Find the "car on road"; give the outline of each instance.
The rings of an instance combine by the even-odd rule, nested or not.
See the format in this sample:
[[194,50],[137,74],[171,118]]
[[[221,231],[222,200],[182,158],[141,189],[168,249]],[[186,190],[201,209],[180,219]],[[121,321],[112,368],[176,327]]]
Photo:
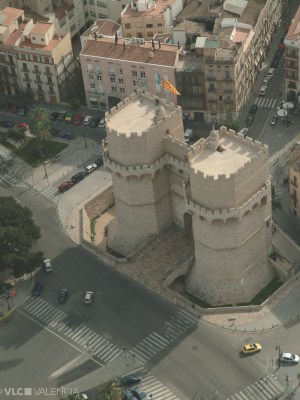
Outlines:
[[268,86],[269,82],[270,82],[270,78],[269,77],[265,77],[262,82],[262,85],[260,86]]
[[131,392],[132,392],[133,396],[138,400],[152,400],[152,396],[151,396],[144,392],[141,388],[137,387],[133,388]]
[[280,362],[289,363],[295,364],[299,362],[299,356],[295,354],[291,353],[281,353],[280,358]]
[[92,117],[90,116],[86,116],[84,119],[83,124],[84,126],[88,126],[90,123],[92,119]]
[[84,118],[82,114],[75,114],[73,117],[72,121],[73,125],[80,125],[82,122]]
[[99,118],[92,118],[92,119],[89,125],[91,127],[89,128],[94,128],[98,126],[99,120]]
[[267,86],[261,86],[259,91],[259,95],[261,96],[265,96],[267,91]]
[[101,128],[105,128],[105,119],[101,119],[98,124],[98,127]]
[[27,123],[23,122],[19,122],[16,127],[17,128],[23,128],[27,130],[28,128],[29,130],[29,125]]
[[20,107],[18,113],[18,115],[23,116],[26,114],[26,110],[25,107]]
[[259,352],[262,350],[262,346],[258,343],[253,343],[251,344],[245,344],[242,349],[243,354],[251,354]]
[[41,296],[42,291],[43,287],[41,284],[42,283],[36,282],[33,288],[32,294],[34,295],[32,296]]
[[58,299],[57,297],[58,302],[62,303],[66,302],[68,295],[68,289],[60,289],[58,295]]
[[51,272],[53,271],[53,267],[52,263],[50,259],[45,259],[44,262],[44,268],[45,272]]
[[92,173],[97,167],[97,164],[94,163],[89,165],[85,168],[85,172],[88,174]]
[[14,123],[10,121],[0,121],[0,127],[8,128],[12,128],[14,125]]
[[253,124],[254,118],[254,116],[250,114],[247,116],[246,122],[246,126],[247,124],[248,126]]
[[256,114],[256,113],[258,109],[258,105],[257,104],[253,104],[250,109],[250,114]]
[[98,167],[102,166],[103,164],[103,157],[101,156],[97,158],[94,162],[97,166]]
[[58,116],[57,116],[56,120],[60,122],[63,122],[67,113],[66,111],[60,111]]
[[274,76],[275,70],[274,68],[270,68],[267,74],[268,77],[272,78]]
[[59,192],[63,193],[64,192],[71,188],[73,185],[74,187],[74,181],[73,183],[70,179],[69,181],[62,182],[59,186],[58,188]]
[[84,300],[84,304],[91,304],[93,302],[94,298],[94,293],[92,291],[88,291],[85,293]]
[[129,374],[131,375],[124,376],[119,379],[121,387],[122,386],[127,387],[139,384],[141,382],[142,378],[138,375],[134,374]]
[[193,138],[194,137],[193,130],[189,128],[185,130],[184,135],[184,139],[186,144],[189,144]]
[[61,134],[60,132],[60,137],[64,139],[74,139],[74,136],[72,132],[62,132]]
[[87,174],[83,171],[79,171],[79,172],[72,176],[71,179],[71,180],[73,183],[77,183],[83,179],[84,179],[84,178],[86,175]]
[[73,118],[73,114],[70,112],[68,112],[65,116],[64,121],[67,123],[71,123],[71,122]]
[[128,389],[124,389],[121,394],[121,396],[122,400],[134,400],[136,399],[133,395],[131,391]]
[[59,116],[59,112],[52,112],[50,115],[50,119],[53,121],[57,120],[58,116]]
[[248,128],[242,128],[239,133],[240,133],[245,136],[246,136],[249,130]]

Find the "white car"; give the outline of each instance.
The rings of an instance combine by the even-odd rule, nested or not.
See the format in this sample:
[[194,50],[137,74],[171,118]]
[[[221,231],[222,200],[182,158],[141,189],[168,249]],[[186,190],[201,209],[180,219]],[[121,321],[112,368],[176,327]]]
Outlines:
[[91,304],[93,302],[94,294],[92,291],[87,291],[84,298],[84,303],[87,304]]
[[299,356],[295,354],[289,353],[282,353],[280,356],[280,360],[281,362],[290,363],[298,363],[299,361]]
[[192,141],[193,135],[193,130],[191,129],[186,129],[184,135],[184,139],[186,144],[190,143],[191,139]]
[[275,70],[274,68],[270,68],[267,74],[267,77],[272,78],[274,76]]
[[98,127],[101,128],[105,128],[105,119],[101,119],[99,123],[98,122]]
[[259,91],[259,95],[261,96],[265,96],[265,95],[267,91],[267,87],[265,86],[261,86],[260,90]]
[[91,116],[87,116],[84,118],[83,125],[88,126],[90,123],[92,119],[92,117]]
[[45,272],[51,272],[53,271],[53,267],[52,263],[50,259],[46,259],[45,261],[44,259],[44,268]]
[[97,167],[97,164],[94,163],[89,165],[85,168],[85,172],[88,174],[89,174],[94,171]]
[[246,136],[249,130],[247,129],[249,128],[242,128],[240,131],[240,133],[244,135],[245,136]]

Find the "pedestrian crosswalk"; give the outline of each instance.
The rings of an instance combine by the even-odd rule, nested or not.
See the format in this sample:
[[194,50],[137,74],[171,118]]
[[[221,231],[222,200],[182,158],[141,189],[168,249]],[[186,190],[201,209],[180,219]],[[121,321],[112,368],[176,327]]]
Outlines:
[[254,104],[257,104],[259,107],[264,108],[273,109],[275,106],[277,102],[277,99],[272,98],[260,97],[256,97]]
[[[68,340],[74,342],[88,351],[95,357],[99,358],[102,362],[107,363],[111,362],[122,353],[124,354],[124,347],[120,348],[85,325],[81,324],[76,327],[71,327],[67,325],[68,314],[39,297],[28,300],[20,309],[31,315],[32,315],[48,327]],[[132,357],[134,361],[138,365],[144,365],[152,358],[156,356],[168,346],[191,328],[197,324],[198,318],[182,310],[164,324],[162,328],[155,331],[150,334],[128,352]]]
[[43,190],[42,190],[41,194],[45,197],[49,199],[51,201],[55,203],[57,203],[57,202],[59,198],[62,194],[59,191],[57,187],[57,185],[53,186],[51,186]]
[[147,371],[143,369],[134,370],[134,374],[138,375],[142,377],[142,381],[138,385],[144,392],[152,396],[153,399],[166,400],[180,400],[178,396],[172,392],[169,388],[164,385],[153,375]]
[[192,315],[182,310],[177,313],[177,314],[164,324],[161,328],[156,331],[154,331],[145,338],[138,344],[133,348],[131,349],[130,354],[135,358],[142,364],[146,364],[150,359],[154,357],[182,335],[191,328],[197,324],[198,319]]
[[273,374],[263,378],[249,386],[243,390],[227,398],[227,400],[268,400],[277,399],[279,395],[285,391],[284,387],[278,382],[277,378]]
[[14,187],[18,187],[22,188],[24,187],[28,187],[28,186],[25,181],[23,181],[19,179],[13,174],[9,172],[2,172],[0,176],[0,183],[1,187],[7,188]]
[[25,312],[33,315],[48,327],[57,333],[61,334],[66,339],[82,347],[102,362],[107,363],[111,362],[121,354],[123,350],[85,325],[81,324],[75,328],[67,325],[66,322],[68,315],[65,313],[41,298],[35,298],[29,300],[22,308]]

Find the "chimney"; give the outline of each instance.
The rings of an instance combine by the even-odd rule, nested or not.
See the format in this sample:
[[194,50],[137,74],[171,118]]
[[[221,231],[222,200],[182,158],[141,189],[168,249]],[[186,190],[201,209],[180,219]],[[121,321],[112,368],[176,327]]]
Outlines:
[[177,44],[178,47],[178,51],[180,48],[180,42],[178,40],[178,46]]
[[160,40],[158,40],[159,50],[161,48],[161,44]]
[[94,36],[95,42],[97,40],[97,36],[96,32],[94,32]]
[[115,45],[117,45],[118,41],[118,35],[116,31],[115,36]]

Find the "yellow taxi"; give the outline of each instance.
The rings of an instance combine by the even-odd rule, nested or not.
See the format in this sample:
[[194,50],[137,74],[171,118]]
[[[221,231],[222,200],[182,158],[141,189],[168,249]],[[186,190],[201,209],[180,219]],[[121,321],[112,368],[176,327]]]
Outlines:
[[242,352],[245,354],[250,354],[258,352],[262,350],[262,346],[258,343],[255,343],[251,344],[245,344],[242,349]]

